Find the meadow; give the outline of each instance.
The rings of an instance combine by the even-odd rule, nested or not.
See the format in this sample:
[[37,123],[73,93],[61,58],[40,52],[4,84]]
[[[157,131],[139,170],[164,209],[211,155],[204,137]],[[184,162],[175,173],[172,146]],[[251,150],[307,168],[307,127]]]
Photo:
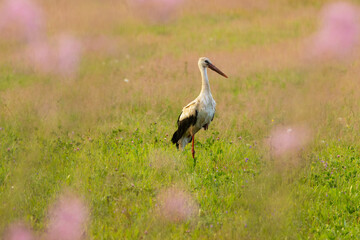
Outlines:
[[[21,222],[39,236],[48,231],[51,207],[64,195],[77,195],[88,208],[88,217],[83,238],[88,239],[356,239],[360,237],[360,169],[360,121],[360,83],[359,79],[360,67],[359,49],[355,47],[350,58],[339,61],[313,61],[309,56],[308,39],[318,30],[320,9],[330,1],[263,0],[235,1],[197,0],[184,2],[174,17],[165,22],[153,21],[130,7],[125,1],[107,0],[48,1],[38,0],[45,18],[44,28],[50,42],[64,32],[76,37],[81,44],[81,59],[76,73],[69,75],[43,71],[34,68],[24,55],[27,48],[26,41],[6,31],[0,40],[0,237],[4,235],[11,224]],[[209,72],[212,94],[217,103],[215,118],[207,131],[200,131],[195,137],[196,166],[191,156],[190,146],[180,153],[170,141],[181,108],[200,93],[201,79],[196,61],[202,56],[209,57],[213,63],[230,77],[225,79],[213,72]],[[306,126],[306,143],[292,152],[277,155],[268,143],[275,128],[302,129]],[[173,219],[165,217],[160,205],[169,192],[175,196],[184,196],[191,205],[190,214]],[[172,215],[181,214],[176,210],[169,210]],[[175,208],[182,204],[177,202],[170,206]]]

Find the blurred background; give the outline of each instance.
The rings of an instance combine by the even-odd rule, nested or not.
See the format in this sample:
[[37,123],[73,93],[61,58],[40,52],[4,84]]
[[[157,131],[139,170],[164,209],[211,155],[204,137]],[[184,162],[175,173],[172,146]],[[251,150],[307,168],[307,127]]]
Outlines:
[[[0,233],[6,239],[183,239],[289,239],[310,238],[321,239],[355,238],[360,236],[359,219],[359,132],[359,6],[357,1],[233,0],[78,0],[71,2],[63,0],[2,0],[0,5]],[[228,75],[228,80],[209,72],[212,94],[217,103],[216,116],[208,131],[197,134],[197,166],[193,165],[189,149],[179,154],[169,141],[176,128],[176,120],[183,107],[200,93],[201,79],[197,64],[198,57],[209,57],[213,63]]]

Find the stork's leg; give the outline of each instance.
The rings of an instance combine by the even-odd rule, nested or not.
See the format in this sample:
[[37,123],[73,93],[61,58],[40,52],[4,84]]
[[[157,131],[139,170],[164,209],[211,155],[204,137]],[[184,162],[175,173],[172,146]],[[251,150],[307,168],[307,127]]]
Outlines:
[[195,158],[194,157],[195,153],[194,146],[194,135],[192,135],[192,156],[194,160]]

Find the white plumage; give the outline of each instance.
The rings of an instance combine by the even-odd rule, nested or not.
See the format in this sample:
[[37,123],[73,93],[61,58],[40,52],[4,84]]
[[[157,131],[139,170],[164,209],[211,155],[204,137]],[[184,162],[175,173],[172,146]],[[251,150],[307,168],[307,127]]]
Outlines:
[[202,88],[200,93],[198,97],[193,101],[183,108],[177,122],[178,126],[177,130],[172,137],[172,141],[179,149],[183,150],[188,143],[192,140],[192,154],[194,159],[194,135],[202,128],[207,129],[210,123],[214,118],[216,103],[212,96],[209,82],[207,74],[207,67],[215,71],[221,75],[227,78],[227,76],[212,64],[208,58],[203,57],[199,59],[198,64],[202,77]]

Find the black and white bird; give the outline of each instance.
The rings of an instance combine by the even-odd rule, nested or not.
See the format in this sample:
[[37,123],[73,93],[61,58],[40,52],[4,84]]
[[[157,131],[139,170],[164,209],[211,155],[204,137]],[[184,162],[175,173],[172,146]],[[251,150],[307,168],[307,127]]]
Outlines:
[[202,78],[202,88],[200,93],[198,97],[183,108],[181,113],[178,118],[177,123],[178,128],[173,135],[172,139],[172,143],[176,144],[177,148],[183,150],[188,143],[192,140],[192,153],[193,159],[195,154],[194,145],[194,136],[202,127],[205,130],[207,130],[210,123],[213,119],[215,114],[215,109],[216,103],[213,98],[211,93],[210,86],[207,73],[207,67],[214,71],[227,78],[225,74],[212,64],[210,60],[205,57],[201,57],[198,62],[198,66],[200,70]]

